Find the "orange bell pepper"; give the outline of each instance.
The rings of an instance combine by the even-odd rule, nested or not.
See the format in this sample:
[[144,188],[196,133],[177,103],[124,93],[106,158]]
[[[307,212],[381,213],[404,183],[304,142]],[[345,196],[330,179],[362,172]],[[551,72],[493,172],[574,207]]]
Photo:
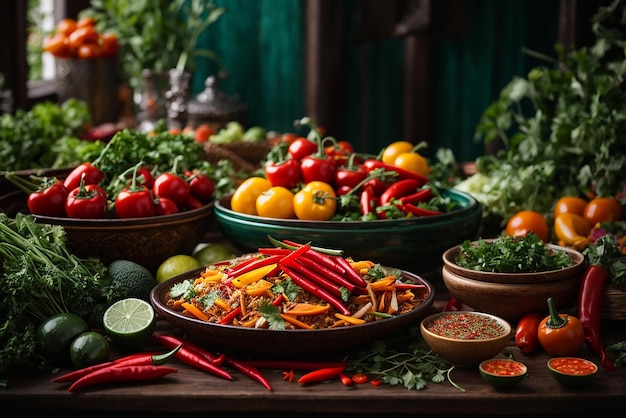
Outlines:
[[578,250],[585,249],[591,242],[588,237],[593,226],[585,219],[581,216],[573,213],[561,213],[555,218],[554,225],[554,230],[560,245],[572,247]]

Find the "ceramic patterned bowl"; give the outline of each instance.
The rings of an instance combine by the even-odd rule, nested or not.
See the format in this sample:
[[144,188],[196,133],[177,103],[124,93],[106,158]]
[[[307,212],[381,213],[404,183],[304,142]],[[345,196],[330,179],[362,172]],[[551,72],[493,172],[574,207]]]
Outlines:
[[512,327],[507,321],[494,315],[471,311],[451,311],[449,312],[440,312],[429,316],[423,319],[420,325],[420,329],[422,337],[432,350],[438,355],[452,364],[458,366],[475,366],[487,359],[494,357],[504,349],[510,341],[512,333]]
[[482,216],[481,206],[471,195],[453,190],[443,190],[442,194],[458,203],[458,208],[442,215],[389,220],[359,221],[342,222],[338,221],[305,221],[294,219],[277,219],[238,213],[231,209],[229,195],[215,202],[214,212],[215,220],[223,235],[244,252],[255,252],[260,247],[268,246],[268,235],[278,239],[289,239],[294,241],[309,242],[314,246],[342,249],[345,255],[358,259],[376,260],[385,265],[389,265],[415,272],[425,272],[441,266],[441,254],[450,246],[459,244],[467,239],[474,239],[478,234],[481,226]]
[[247,327],[209,322],[189,316],[184,315],[179,311],[170,309],[167,305],[169,291],[172,286],[185,280],[198,277],[205,267],[201,267],[158,284],[152,290],[150,299],[155,311],[173,325],[199,338],[212,347],[226,352],[270,358],[302,358],[302,356],[319,356],[327,354],[345,354],[397,330],[417,325],[434,300],[435,290],[430,283],[418,275],[405,271],[401,272],[403,281],[424,285],[425,291],[422,302],[409,312],[396,316],[363,324],[333,328],[282,330],[276,329]]
[[547,297],[552,297],[557,308],[562,308],[576,299],[584,270],[586,265],[583,254],[573,249],[548,244],[552,249],[567,252],[572,262],[572,266],[561,269],[536,273],[496,273],[479,271],[461,267],[454,262],[460,250],[460,246],[452,247],[443,253],[443,262],[442,275],[445,286],[454,297],[473,309],[500,316],[507,319],[516,319],[528,312],[547,312]]

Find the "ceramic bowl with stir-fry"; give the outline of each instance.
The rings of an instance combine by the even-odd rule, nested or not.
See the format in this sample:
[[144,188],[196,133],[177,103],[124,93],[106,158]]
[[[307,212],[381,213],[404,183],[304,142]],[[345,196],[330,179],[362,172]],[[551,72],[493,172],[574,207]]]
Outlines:
[[169,322],[202,339],[213,348],[227,352],[268,357],[292,357],[350,352],[402,327],[418,326],[421,317],[434,301],[434,287],[420,276],[399,269],[384,267],[371,260],[358,260],[334,254],[323,254],[307,245],[291,249],[268,246],[255,253],[224,262],[199,268],[158,284],[151,293],[151,301],[156,311]]

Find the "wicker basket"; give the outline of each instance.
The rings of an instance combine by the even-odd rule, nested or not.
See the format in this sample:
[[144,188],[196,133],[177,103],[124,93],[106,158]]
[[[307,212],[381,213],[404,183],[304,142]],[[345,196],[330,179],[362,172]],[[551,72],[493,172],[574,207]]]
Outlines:
[[206,157],[209,162],[214,163],[223,159],[228,159],[232,161],[235,169],[251,172],[259,168],[261,162],[266,156],[271,149],[271,144],[267,141],[240,141],[224,144],[215,144],[208,141],[203,144]]
[[626,285],[619,286],[611,284],[605,288],[603,298],[601,312],[601,318],[609,320],[626,320]]

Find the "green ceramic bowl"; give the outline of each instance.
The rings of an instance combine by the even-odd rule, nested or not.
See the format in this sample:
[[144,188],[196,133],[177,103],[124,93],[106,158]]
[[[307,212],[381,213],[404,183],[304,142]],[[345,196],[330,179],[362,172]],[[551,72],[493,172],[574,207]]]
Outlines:
[[547,363],[548,369],[555,380],[564,386],[570,388],[578,388],[589,384],[594,378],[598,370],[598,366],[591,361],[582,358],[572,357],[556,357],[550,359]]
[[524,380],[527,375],[528,370],[526,365],[512,359],[495,358],[481,362],[479,366],[479,371],[484,381],[499,389],[505,389],[515,386]]
[[457,245],[466,240],[476,238],[480,230],[482,218],[482,210],[478,201],[468,194],[453,190],[443,190],[442,194],[457,202],[457,209],[441,215],[390,220],[356,221],[345,222],[337,221],[303,221],[295,219],[277,219],[244,214],[233,211],[230,206],[230,196],[226,196],[220,200],[215,202],[214,211],[215,220],[223,235],[244,252],[255,252],[258,248],[270,245],[268,235],[280,240],[285,239],[304,243],[309,242],[313,245],[344,250],[344,255],[352,257],[357,260],[370,260],[385,265],[390,265],[411,271],[429,271],[440,266],[443,252],[452,246]]

